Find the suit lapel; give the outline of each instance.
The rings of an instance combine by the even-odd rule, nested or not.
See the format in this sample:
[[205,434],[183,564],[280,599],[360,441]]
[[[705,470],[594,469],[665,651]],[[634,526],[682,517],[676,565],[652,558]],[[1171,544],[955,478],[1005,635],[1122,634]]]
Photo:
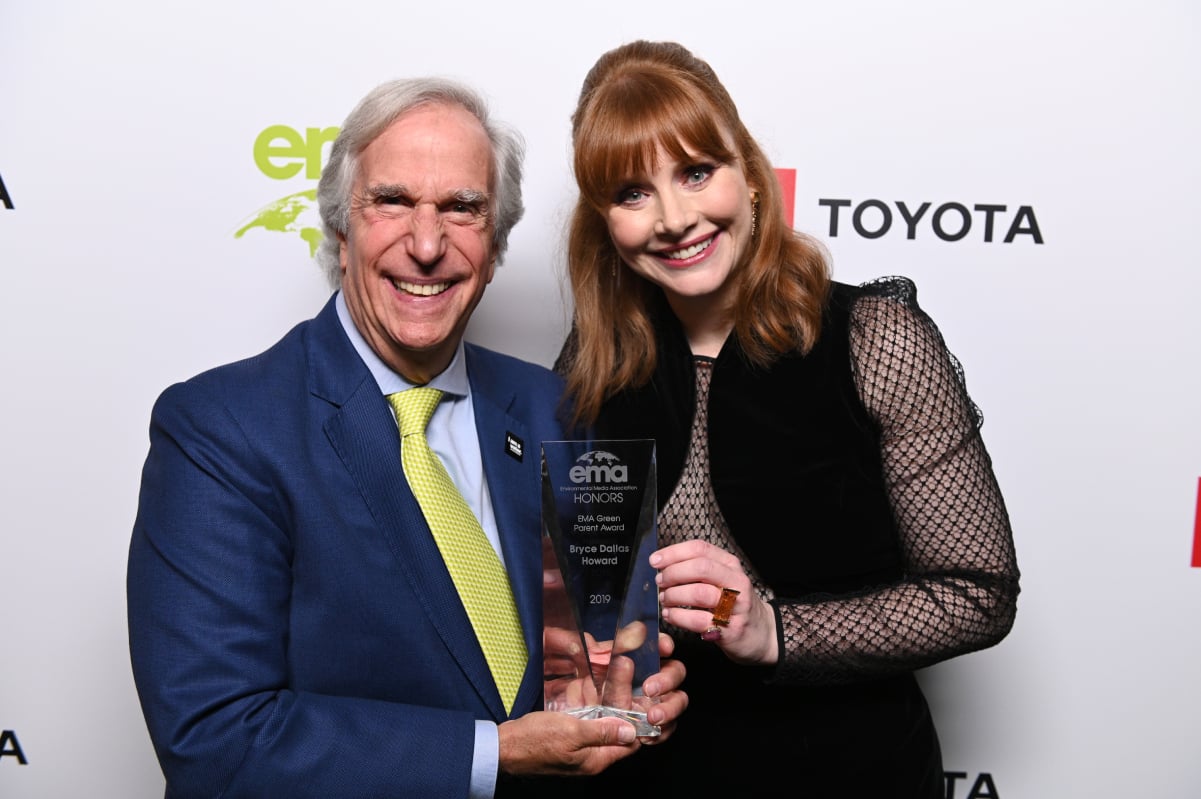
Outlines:
[[393,412],[343,331],[331,302],[314,322],[310,339],[310,383],[312,392],[339,407],[324,425],[331,447],[359,489],[363,501],[396,558],[400,572],[410,584],[421,609],[497,721],[507,717],[497,689],[451,577],[403,473],[399,448],[399,436]]
[[[540,493],[540,451],[527,425],[507,412],[514,398],[514,389],[479,377],[488,370],[470,369],[477,352],[468,347],[469,374],[472,384],[472,396],[484,469],[504,557],[530,658],[515,707],[540,705],[543,677],[540,656],[542,649],[542,588]],[[515,441],[521,444],[520,457],[515,452]]]

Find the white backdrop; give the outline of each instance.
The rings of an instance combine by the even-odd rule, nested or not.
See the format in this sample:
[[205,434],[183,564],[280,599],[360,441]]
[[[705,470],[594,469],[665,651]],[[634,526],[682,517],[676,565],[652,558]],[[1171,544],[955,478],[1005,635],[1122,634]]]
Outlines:
[[[1201,213],[1201,9],[1187,0],[1092,2],[720,3],[436,3],[207,2],[4,0],[0,17],[0,259],[9,295],[0,325],[0,797],[160,797],[164,786],[140,714],[127,659],[123,573],[152,401],[171,382],[265,348],[295,322],[314,314],[329,292],[298,233],[243,226],[280,198],[315,188],[315,177],[272,178],[255,164],[254,143],[266,128],[335,128],[366,90],[389,77],[438,72],[473,82],[528,139],[526,216],[469,332],[481,342],[549,365],[565,329],[560,275],[563,221],[571,202],[568,119],[583,74],[602,51],[632,38],[676,38],[713,63],[778,167],[797,170],[795,225],[827,240],[842,281],[905,273],[964,365],[1014,523],[1023,588],[1014,633],[997,647],[923,672],[938,722],[954,798],[1201,796],[1201,569],[1191,565],[1201,469],[1201,252],[1196,229]],[[961,240],[940,238],[930,220],[944,204],[1002,205],[989,242],[980,211]],[[892,209],[893,227],[875,238],[855,231],[852,209],[872,200]],[[897,207],[927,203],[932,206],[909,239]],[[1038,228],[1003,240],[1021,207]],[[863,232],[880,231],[883,217],[868,204],[859,217]],[[825,200],[849,200],[834,236]],[[946,232],[962,226],[951,210],[941,218]]]

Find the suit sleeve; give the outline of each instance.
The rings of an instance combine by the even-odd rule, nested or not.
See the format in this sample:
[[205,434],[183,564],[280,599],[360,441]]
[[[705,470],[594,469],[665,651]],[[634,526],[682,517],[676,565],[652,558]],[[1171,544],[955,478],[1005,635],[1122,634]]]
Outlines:
[[294,544],[288,525],[293,498],[273,482],[277,469],[261,430],[248,430],[207,385],[193,382],[170,387],[155,405],[128,561],[127,588],[129,634],[132,667],[148,728],[167,782],[168,797],[377,797],[384,796],[467,797],[475,722],[470,712],[357,697],[353,691],[313,693],[291,688],[288,657]]

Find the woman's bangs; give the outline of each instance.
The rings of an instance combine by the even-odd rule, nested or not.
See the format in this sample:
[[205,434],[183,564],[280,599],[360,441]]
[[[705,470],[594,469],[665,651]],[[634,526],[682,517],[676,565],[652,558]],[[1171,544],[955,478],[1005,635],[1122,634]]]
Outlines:
[[590,203],[599,208],[604,208],[613,202],[619,190],[634,177],[648,173],[654,166],[657,139],[640,129],[610,123],[603,132],[598,131],[582,136],[580,145],[577,149],[577,174],[581,191]]
[[707,102],[695,100],[692,93],[674,83],[655,85],[648,82],[636,87],[624,82],[620,96],[614,91],[606,97],[596,97],[592,107],[607,109],[603,119],[597,115],[578,131],[576,145],[576,170],[579,186],[584,197],[597,208],[603,208],[612,203],[618,191],[633,179],[649,174],[657,167],[656,158],[659,147],[677,161],[686,162],[700,154],[727,164],[736,158],[719,124],[719,111]]

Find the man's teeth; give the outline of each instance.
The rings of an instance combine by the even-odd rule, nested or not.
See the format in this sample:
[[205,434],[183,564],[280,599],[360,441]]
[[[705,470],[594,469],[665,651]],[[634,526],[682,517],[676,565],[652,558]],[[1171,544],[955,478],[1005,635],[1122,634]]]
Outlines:
[[683,260],[693,257],[708,248],[712,243],[712,237],[702,242],[686,248],[666,253],[667,257],[674,260]]
[[393,281],[395,286],[400,290],[408,293],[420,296],[431,296],[442,293],[451,285],[447,282],[435,284],[416,284],[403,281]]

